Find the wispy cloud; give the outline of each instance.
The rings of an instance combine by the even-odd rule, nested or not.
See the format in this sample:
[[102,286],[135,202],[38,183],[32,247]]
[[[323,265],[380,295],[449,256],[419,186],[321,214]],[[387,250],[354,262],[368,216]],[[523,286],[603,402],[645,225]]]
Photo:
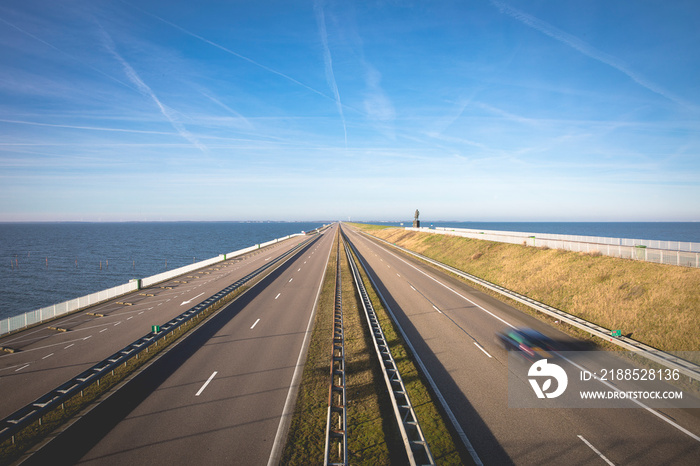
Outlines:
[[384,122],[392,121],[395,117],[395,110],[390,100],[381,85],[381,73],[369,64],[365,63],[366,70],[366,74],[365,78],[368,91],[364,102],[365,110],[370,118]]
[[237,118],[235,119],[248,129],[253,129],[254,127],[251,122],[238,112],[211,95],[207,92],[200,90],[200,93],[205,97],[214,103],[218,106],[224,109],[229,112]]
[[621,72],[643,87],[682,106],[695,111],[699,110],[697,106],[681,98],[659,85],[651,81],[632,70],[624,63],[620,59],[599,50],[577,37],[563,31],[548,23],[511,6],[506,4],[499,0],[490,0],[499,10],[526,25],[570,47],[591,58],[607,65]]
[[254,60],[208,39],[192,32],[159,16],[144,10],[133,4],[123,0],[119,0],[123,3],[135,9],[184,33],[223,51],[269,72],[279,76],[295,84],[303,87],[325,98],[332,99],[330,96],[314,88],[295,79],[288,75]]
[[520,116],[506,111],[500,108],[487,104],[483,102],[476,102],[474,105],[479,107],[491,113],[498,115],[506,120],[523,124],[534,126],[537,124],[537,120]]
[[0,17],[0,21],[27,36],[54,50],[76,62],[113,81],[127,87],[132,88],[132,86],[111,75],[110,75],[88,63],[52,44],[16,25]]
[[138,88],[140,92],[149,97],[156,105],[159,109],[161,113],[170,123],[180,136],[187,140],[201,151],[206,151],[206,147],[193,135],[186,129],[182,123],[178,121],[173,110],[163,104],[148,85],[144,82],[130,64],[117,52],[116,47],[108,33],[103,28],[104,45],[109,51],[121,64],[129,80]]
[[319,32],[323,46],[324,62],[327,81],[333,93],[338,111],[343,125],[345,145],[347,148],[347,129],[341,101],[333,69],[332,59],[329,47],[326,27],[325,16],[323,8],[322,0],[316,0],[314,3],[314,8],[319,29]]
[[141,130],[125,129],[110,127],[81,126],[75,125],[53,124],[29,121],[20,120],[0,119],[0,122],[25,125],[62,128],[97,131],[118,132],[134,133],[158,135],[172,135],[176,133]]

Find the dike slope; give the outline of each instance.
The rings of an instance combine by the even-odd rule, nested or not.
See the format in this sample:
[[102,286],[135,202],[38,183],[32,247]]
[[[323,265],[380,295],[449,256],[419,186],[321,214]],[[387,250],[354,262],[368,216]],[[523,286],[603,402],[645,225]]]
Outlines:
[[354,225],[371,234],[572,314],[610,329],[621,329],[624,335],[665,351],[700,351],[700,269],[658,264],[583,253],[523,246],[460,237],[408,231],[403,229],[370,225]]

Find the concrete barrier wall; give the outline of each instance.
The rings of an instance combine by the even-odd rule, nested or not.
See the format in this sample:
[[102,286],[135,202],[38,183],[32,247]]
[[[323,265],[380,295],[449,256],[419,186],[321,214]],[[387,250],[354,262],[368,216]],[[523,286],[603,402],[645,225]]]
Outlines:
[[[132,280],[128,283],[84,296],[5,319],[0,320],[0,335],[46,321],[58,316],[89,307],[132,292],[139,289],[139,280]],[[265,243],[259,244],[182,267],[141,279],[141,287],[147,287],[170,279],[232,258],[293,237],[303,235],[299,233],[279,238]]]
[[147,287],[193,271],[205,267],[224,261],[225,255],[219,255],[217,257],[202,261],[161,273],[142,279],[142,287]]
[[[675,242],[663,242],[647,240],[635,240],[618,238],[578,237],[582,238],[614,240],[607,243],[600,243],[552,238],[556,237],[564,237],[571,238],[571,235],[551,235],[534,233],[468,230],[464,229],[438,228],[434,229],[406,227],[405,230],[428,233],[467,237],[482,240],[515,244],[522,244],[535,247],[547,247],[553,249],[562,249],[576,252],[595,253],[615,257],[688,267],[700,267],[700,253],[687,251],[651,248],[644,244],[628,244],[634,242],[665,243],[669,244]],[[698,243],[675,243],[693,249]]]
[[57,316],[94,305],[137,290],[138,288],[138,282],[134,280],[128,283],[95,293],[77,298],[5,319],[0,320],[0,335],[22,328],[51,319]]

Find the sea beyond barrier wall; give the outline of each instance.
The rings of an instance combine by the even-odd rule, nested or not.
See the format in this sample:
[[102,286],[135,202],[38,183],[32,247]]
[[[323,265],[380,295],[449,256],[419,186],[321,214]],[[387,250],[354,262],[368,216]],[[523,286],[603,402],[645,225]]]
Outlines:
[[523,244],[528,246],[567,250],[576,252],[593,253],[609,256],[672,265],[700,268],[700,243],[649,240],[618,238],[596,237],[504,231],[474,230],[455,228],[436,227],[435,229],[406,227],[405,230],[412,231],[465,237],[482,240],[514,244]]
[[133,279],[128,283],[70,300],[8,318],[0,321],[0,335],[1,335],[52,319],[58,316],[89,307],[167,280],[190,272],[270,245],[293,237],[302,235],[304,233],[298,233],[276,239],[212,258],[141,279]]

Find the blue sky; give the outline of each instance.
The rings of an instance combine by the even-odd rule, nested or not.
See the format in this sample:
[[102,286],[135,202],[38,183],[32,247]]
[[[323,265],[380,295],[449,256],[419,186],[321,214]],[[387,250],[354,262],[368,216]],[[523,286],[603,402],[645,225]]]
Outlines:
[[339,1],[64,1],[10,0],[0,3],[0,221],[253,220],[409,220],[417,207],[424,219],[510,221],[700,221],[700,7],[698,1],[522,1],[504,0],[343,2]]

